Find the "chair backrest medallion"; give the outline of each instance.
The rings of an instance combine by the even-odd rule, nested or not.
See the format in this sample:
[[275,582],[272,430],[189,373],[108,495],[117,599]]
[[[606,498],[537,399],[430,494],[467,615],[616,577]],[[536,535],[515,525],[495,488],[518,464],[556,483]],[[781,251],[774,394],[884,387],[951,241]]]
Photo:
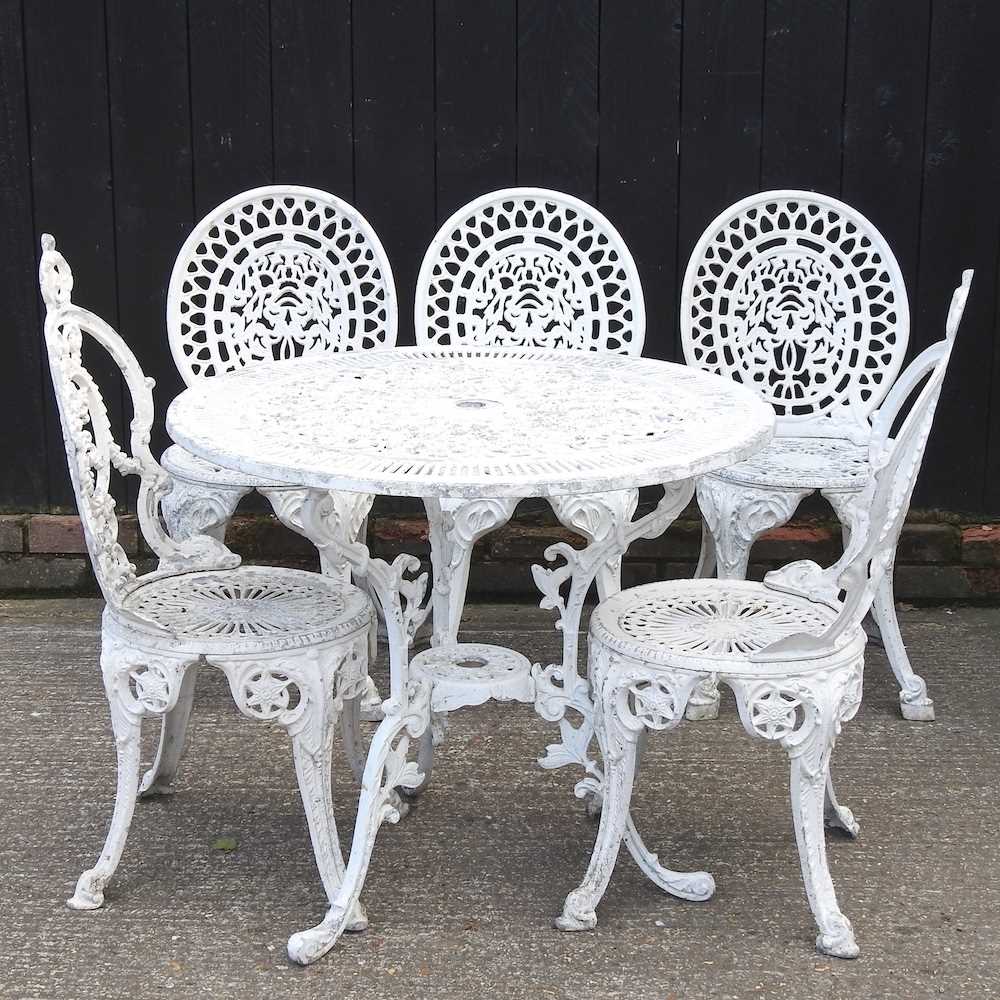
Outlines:
[[[764,582],[773,589],[799,593],[839,609],[840,613],[828,631],[820,635],[794,635],[774,643],[753,658],[758,659],[781,658],[812,650],[828,648],[860,625],[873,604],[879,583],[892,562],[921,464],[956,335],[968,297],[973,271],[966,270],[952,298],[946,322],[946,338],[928,347],[913,360],[894,385],[873,420],[868,452],[874,474],[863,494],[856,499],[862,527],[852,533],[843,556],[833,566],[823,569],[809,560],[792,563],[767,575]],[[913,401],[907,412],[906,404],[912,397]]]
[[909,307],[902,275],[891,249],[876,228],[861,214],[834,198],[806,191],[783,190],[758,193],[729,207],[708,226],[691,255],[682,288],[681,333],[686,363],[735,379],[755,389],[777,409],[779,433],[868,437],[868,418],[889,391],[903,363],[909,335]]
[[444,223],[426,251],[418,277],[414,311],[415,336],[418,346],[547,347],[606,351],[639,356],[645,336],[645,309],[641,285],[633,257],[615,227],[598,211],[575,197],[549,190],[533,188],[511,188],[483,195],[457,211]]
[[[145,377],[136,357],[124,341],[101,317],[72,303],[73,275],[65,259],[56,249],[53,237],[43,235],[39,282],[46,309],[44,332],[50,371],[62,427],[70,475],[94,572],[106,601],[117,609],[136,580],[135,568],[119,542],[115,500],[112,491],[112,472],[139,477],[137,512],[143,537],[160,558],[159,569],[167,573],[198,569],[219,569],[237,565],[240,560],[220,543],[203,535],[180,544],[169,539],[159,518],[159,501],[171,487],[171,480],[151,454],[149,444],[154,415],[153,380]],[[82,361],[85,336],[105,350],[119,367],[131,400],[133,415],[130,425],[130,453],[122,449],[115,440],[102,393]]]
[[310,354],[395,345],[398,314],[393,278],[388,258],[374,230],[356,209],[329,193],[307,187],[271,186],[247,191],[218,206],[197,225],[180,250],[170,280],[167,303],[168,336],[175,364],[187,384],[263,361],[278,360]]

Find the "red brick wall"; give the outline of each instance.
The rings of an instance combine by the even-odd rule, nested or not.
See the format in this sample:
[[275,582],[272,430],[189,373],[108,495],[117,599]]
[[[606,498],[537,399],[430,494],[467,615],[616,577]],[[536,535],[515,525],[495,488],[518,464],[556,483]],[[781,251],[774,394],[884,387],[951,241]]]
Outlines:
[[[917,513],[908,521],[899,544],[896,574],[896,593],[898,600],[923,602],[1000,601],[1000,524],[965,524],[946,516]],[[26,514],[0,516],[0,594],[96,592],[77,516]],[[552,521],[548,513],[528,514],[488,537],[477,546],[470,588],[470,599],[533,599],[535,593],[530,574],[531,562],[541,562],[544,547],[559,539],[578,544],[579,538]],[[658,539],[639,540],[630,551],[624,574],[626,585],[692,574],[699,553],[700,524],[691,510]],[[827,566],[840,554],[840,526],[824,520],[803,519],[763,536],[753,548],[750,575],[759,578],[765,571],[794,559],[810,558]],[[226,541],[249,562],[286,564],[314,568],[317,560],[310,545],[268,515],[237,515]],[[425,522],[419,517],[389,513],[371,518],[368,538],[374,554],[390,556],[405,550],[426,559],[429,553]],[[140,540],[134,515],[120,517],[121,543],[143,570],[152,567],[151,555]]]

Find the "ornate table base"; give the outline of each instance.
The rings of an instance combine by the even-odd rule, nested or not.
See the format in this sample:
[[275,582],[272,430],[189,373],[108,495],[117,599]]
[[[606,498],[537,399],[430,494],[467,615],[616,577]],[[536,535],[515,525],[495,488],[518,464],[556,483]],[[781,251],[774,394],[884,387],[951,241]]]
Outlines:
[[[330,531],[324,544],[324,523],[336,524],[336,514],[325,494],[314,493],[301,512],[304,525],[321,548],[337,546],[358,579],[365,579],[384,615],[389,638],[391,689],[384,706],[384,717],[373,737],[362,779],[362,789],[347,870],[340,889],[321,923],[289,938],[289,958],[304,965],[313,962],[327,952],[346,929],[361,892],[379,825],[400,820],[396,790],[413,793],[428,783],[432,752],[430,736],[433,714],[492,700],[531,702],[542,718],[559,724],[561,741],[547,747],[540,764],[547,769],[577,764],[586,774],[576,785],[577,796],[602,796],[604,771],[590,755],[594,736],[593,706],[587,681],[578,671],[581,615],[589,587],[608,565],[617,565],[634,539],[662,534],[692,498],[693,481],[666,486],[663,498],[652,512],[633,522],[629,515],[594,521],[589,545],[579,550],[560,542],[545,551],[546,560],[564,559],[564,564],[555,568],[533,567],[533,575],[543,595],[540,606],[557,611],[563,639],[562,663],[533,666],[521,653],[495,645],[450,642],[450,625],[431,648],[409,660],[409,645],[427,610],[421,606],[427,577],[407,577],[420,566],[413,556],[400,556],[391,564],[371,558],[365,545],[345,542]],[[714,880],[707,872],[678,873],[664,867],[647,848],[629,818],[625,840],[628,849],[646,875],[663,890],[684,899],[705,900],[715,892]],[[448,589],[435,585],[435,606],[448,607]],[[407,759],[411,740],[422,738],[418,763]]]

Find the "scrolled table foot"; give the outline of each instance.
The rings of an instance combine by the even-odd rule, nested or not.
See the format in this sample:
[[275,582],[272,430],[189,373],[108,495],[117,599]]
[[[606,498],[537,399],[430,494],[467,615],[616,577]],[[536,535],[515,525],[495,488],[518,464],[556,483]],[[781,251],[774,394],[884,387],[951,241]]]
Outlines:
[[842,917],[843,925],[834,931],[818,934],[816,941],[816,948],[820,953],[842,959],[856,959],[860,953],[860,949],[856,941],[852,927],[847,917]]
[[579,890],[575,890],[566,897],[562,913],[554,919],[554,925],[557,929],[568,932],[592,930],[597,926],[597,917],[595,909]]
[[65,903],[69,908],[77,910],[93,910],[98,909],[104,905],[103,881],[95,870],[89,870],[80,876],[73,896]]
[[345,931],[363,929],[368,925],[359,901],[378,830],[383,822],[397,823],[407,808],[398,791],[417,787],[423,780],[416,763],[406,759],[410,741],[423,733],[430,721],[430,687],[427,683],[410,682],[406,706],[402,714],[388,714],[379,726],[372,740],[362,780],[362,788],[348,865],[341,887],[321,923],[304,931],[293,934],[288,941],[288,957],[296,963],[306,965],[316,961],[329,951]]

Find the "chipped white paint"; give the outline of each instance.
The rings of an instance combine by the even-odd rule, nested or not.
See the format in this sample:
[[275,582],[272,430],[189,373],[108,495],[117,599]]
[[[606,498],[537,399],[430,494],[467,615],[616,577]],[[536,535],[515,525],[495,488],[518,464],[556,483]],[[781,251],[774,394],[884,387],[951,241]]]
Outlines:
[[[818,490],[827,498],[848,534],[854,526],[857,504],[873,471],[867,455],[873,416],[892,387],[905,356],[909,332],[908,300],[901,272],[888,244],[869,220],[845,204],[827,196],[801,191],[771,191],[752,196],[732,205],[707,227],[688,263],[682,294],[681,317],[682,341],[687,363],[753,387],[777,412],[777,435],[769,446],[750,459],[703,478],[697,487],[704,523],[698,574],[743,579],[752,545],[764,531],[786,524],[803,498]],[[934,719],[933,705],[921,683],[917,686],[895,623],[890,573],[885,577],[887,594],[874,605],[874,616],[890,640],[886,646],[891,666],[901,682],[900,705],[905,719]],[[718,712],[718,690],[710,680],[691,696],[688,718],[714,718]]]
[[[952,301],[946,339],[924,351],[899,379],[873,421],[868,457],[872,473],[865,483],[844,556],[828,570],[805,560],[768,575],[764,583],[701,579],[651,584],[620,593],[599,604],[591,619],[588,654],[594,705],[582,699],[571,702],[585,722],[548,751],[548,765],[579,764],[588,772],[579,790],[595,792],[604,800],[598,837],[584,880],[567,898],[556,925],[568,931],[595,927],[596,909],[607,887],[621,843],[635,836],[628,814],[640,735],[649,730],[669,730],[680,724],[696,686],[707,680],[725,682],[735,693],[741,720],[749,735],[783,746],[790,756],[792,813],[806,893],[819,929],[817,949],[834,957],[854,958],[859,951],[851,925],[838,906],[826,859],[823,820],[856,835],[858,826],[851,812],[837,803],[830,777],[830,758],[841,724],[854,716],[861,700],[865,637],[861,621],[882,594],[920,465],[972,274],[966,271]],[[551,553],[566,558],[566,566],[547,575],[577,571],[583,557],[564,547]],[[589,758],[589,726],[596,731],[604,767]],[[891,431],[912,396],[916,396],[894,438]],[[553,691],[557,711],[567,700]]]

